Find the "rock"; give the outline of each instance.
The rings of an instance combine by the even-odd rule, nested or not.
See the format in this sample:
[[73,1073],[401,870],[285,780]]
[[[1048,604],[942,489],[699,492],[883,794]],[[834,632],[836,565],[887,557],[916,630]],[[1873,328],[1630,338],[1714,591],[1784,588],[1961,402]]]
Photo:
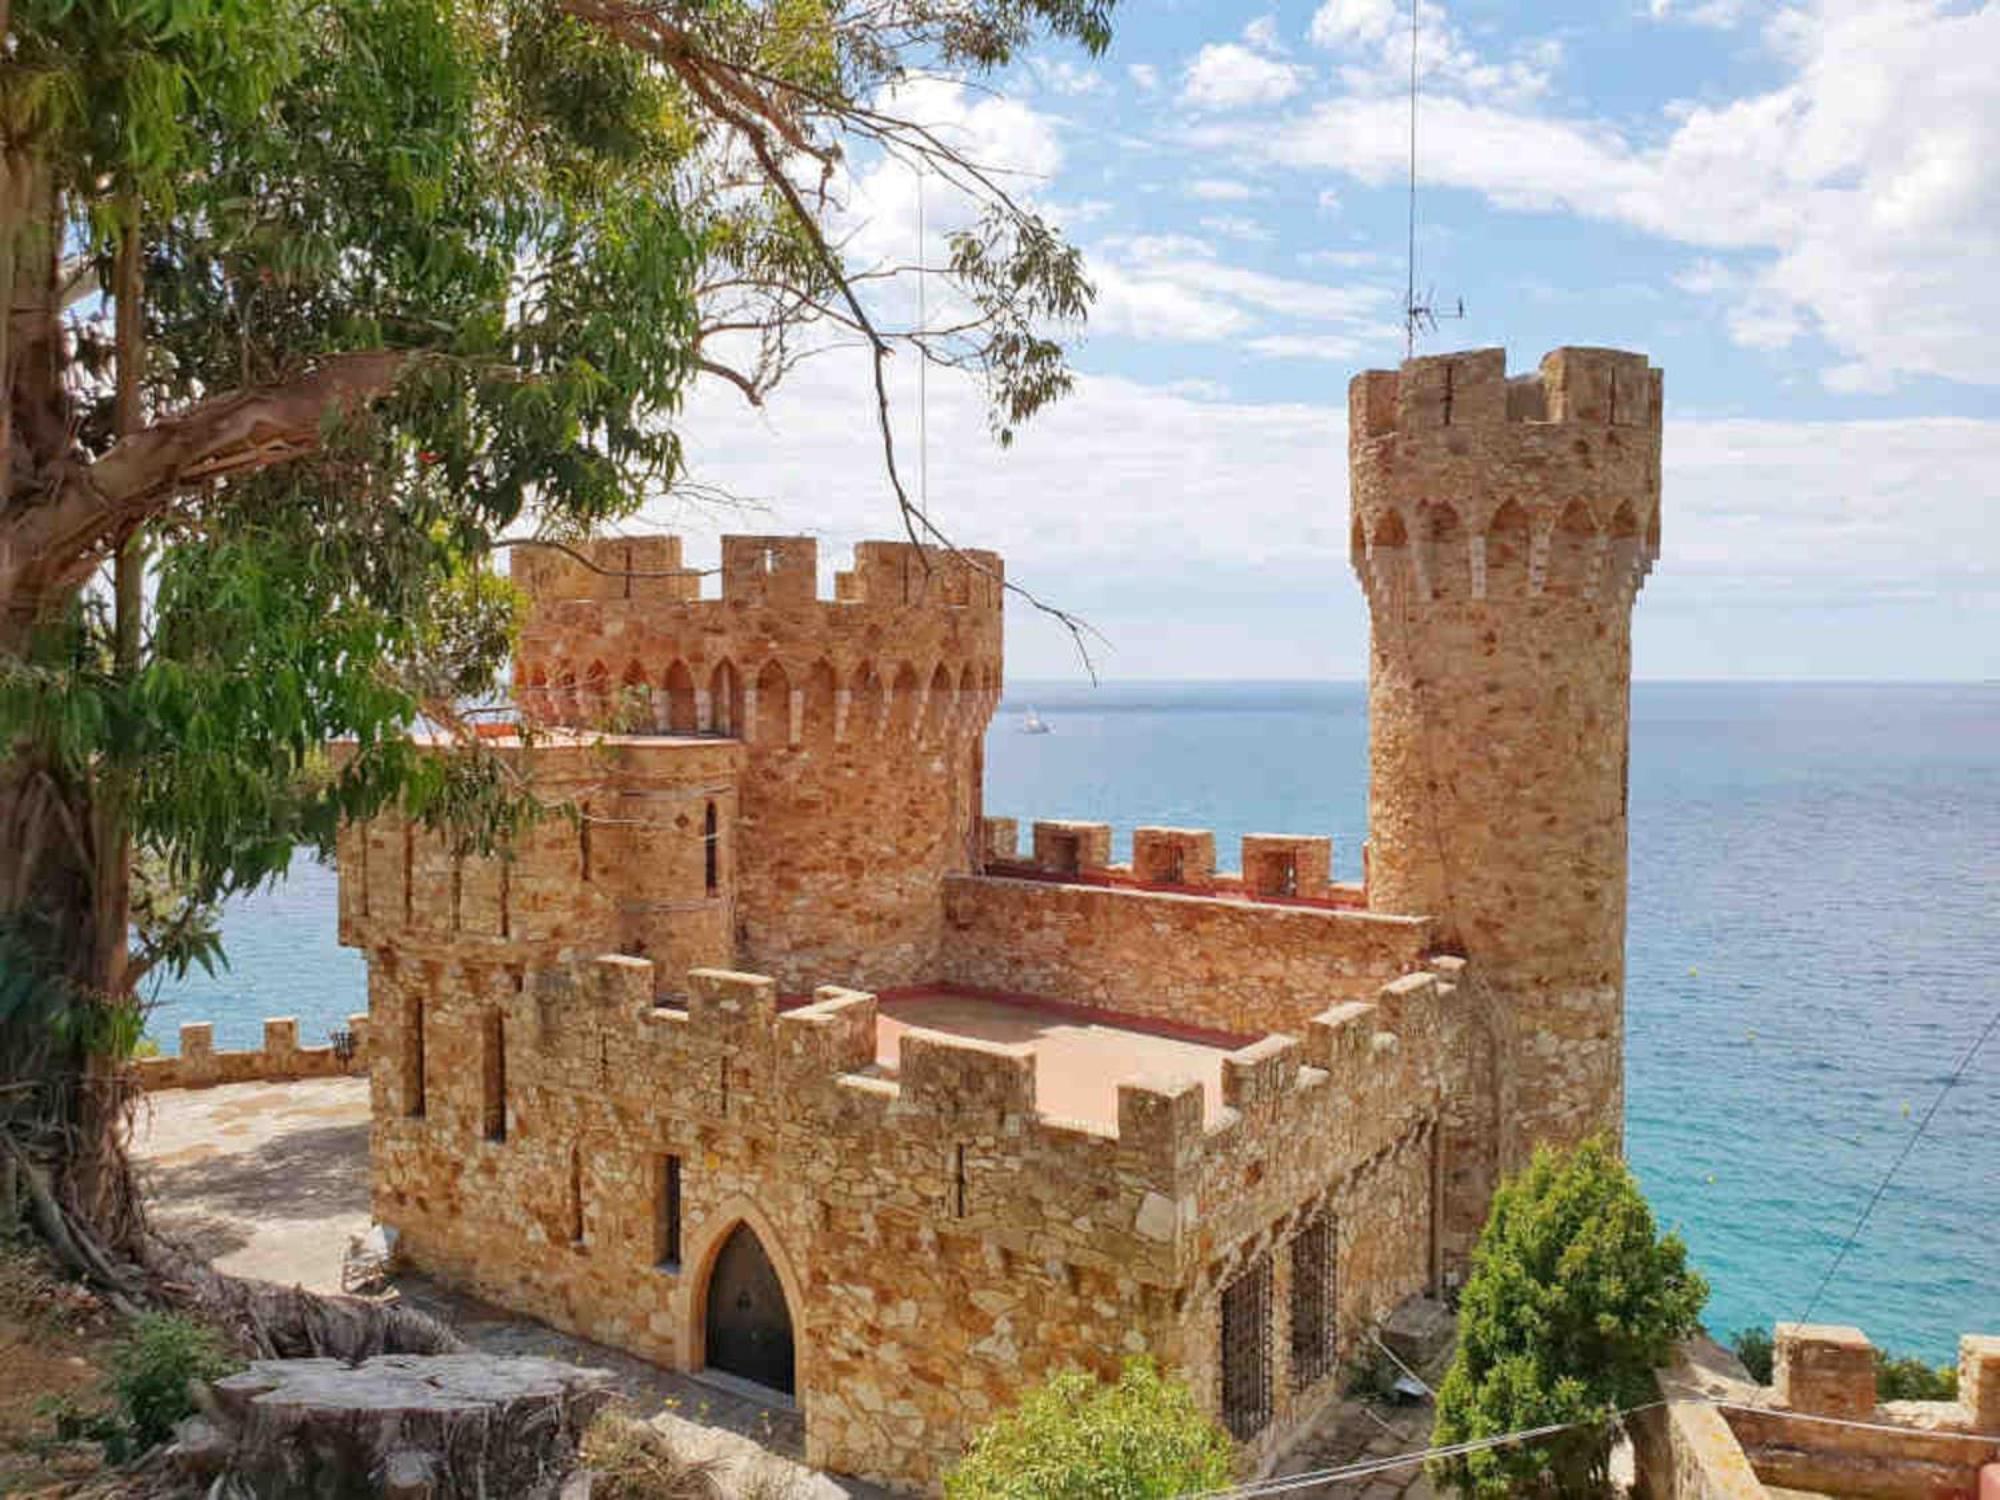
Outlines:
[[493,1496],[549,1496],[570,1467],[581,1430],[610,1397],[610,1373],[540,1358],[471,1354],[377,1356],[354,1365],[331,1359],[269,1360],[208,1385],[202,1405],[227,1452],[225,1471],[237,1490],[258,1496],[335,1500],[381,1495],[403,1500],[465,1500]]
[[205,1483],[214,1479],[226,1467],[231,1451],[231,1444],[226,1434],[205,1416],[189,1416],[176,1426],[169,1459],[178,1470],[190,1478]]

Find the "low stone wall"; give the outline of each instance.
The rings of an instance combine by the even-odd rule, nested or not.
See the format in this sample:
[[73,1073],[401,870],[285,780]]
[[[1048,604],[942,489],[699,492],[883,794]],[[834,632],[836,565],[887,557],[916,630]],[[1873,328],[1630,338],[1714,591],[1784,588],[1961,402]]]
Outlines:
[[213,1044],[213,1022],[185,1023],[179,1028],[180,1054],[140,1059],[134,1064],[138,1080],[147,1091],[204,1087],[232,1083],[366,1075],[368,1016],[359,1014],[348,1016],[346,1029],[354,1042],[345,1058],[333,1046],[299,1047],[297,1018],[271,1018],[263,1022],[263,1046],[254,1050],[217,1051]]
[[1638,1413],[1626,1423],[1634,1448],[1638,1490],[1649,1500],[1766,1500],[1770,1492],[1758,1477],[1722,1411],[1705,1403],[1711,1372],[1709,1361],[1723,1352],[1712,1343],[1690,1344],[1677,1351],[1674,1363],[1654,1374],[1661,1400],[1671,1403]]
[[1425,967],[1430,931],[1428,920],[1361,911],[988,875],[945,879],[945,938],[941,979],[975,988],[1034,994],[1184,1024],[1244,1033],[1302,1033],[1314,1017],[1338,1001],[1368,999],[1385,983]]
[[1774,1384],[1746,1409],[1731,1409],[1728,1421],[1759,1474],[1768,1485],[1895,1500],[1979,1493],[1982,1468],[2000,1463],[2000,1336],[1965,1335],[1960,1344],[1958,1401],[1876,1403],[1873,1347],[1859,1328],[1781,1323],[1776,1328]]
[[1772,1386],[1756,1386],[1714,1345],[1688,1345],[1658,1378],[1662,1394],[1675,1405],[1643,1414],[1633,1422],[1640,1488],[1655,1500],[1754,1499],[1770,1487],[1876,1500],[1929,1500],[1933,1497],[1985,1495],[1982,1485],[2000,1486],[2000,1337],[1968,1335],[1961,1339],[1958,1401],[1877,1403],[1875,1391],[1875,1350],[1861,1330],[1843,1326],[1778,1324]]

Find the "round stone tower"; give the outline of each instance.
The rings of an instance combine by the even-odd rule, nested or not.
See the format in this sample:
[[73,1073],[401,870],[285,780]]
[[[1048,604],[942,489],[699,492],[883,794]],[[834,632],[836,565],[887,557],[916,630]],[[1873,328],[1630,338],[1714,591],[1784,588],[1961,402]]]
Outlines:
[[1491,1019],[1492,1095],[1461,1128],[1485,1135],[1483,1155],[1512,1171],[1540,1140],[1566,1144],[1600,1129],[1621,1136],[1631,605],[1659,547],[1661,376],[1641,354],[1567,347],[1545,356],[1538,372],[1508,379],[1501,349],[1422,358],[1357,377],[1350,390],[1351,555],[1371,608],[1369,906],[1436,918],[1441,945],[1468,957],[1473,1001]]

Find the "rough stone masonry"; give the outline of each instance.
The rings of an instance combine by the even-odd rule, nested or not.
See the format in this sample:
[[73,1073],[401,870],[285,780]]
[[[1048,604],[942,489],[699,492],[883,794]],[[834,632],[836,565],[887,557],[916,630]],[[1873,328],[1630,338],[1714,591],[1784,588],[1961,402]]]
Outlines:
[[1207,830],[1137,829],[1131,866],[1113,864],[1105,825],[1039,822],[1025,854],[1013,823],[981,816],[981,744],[1002,684],[1002,561],[868,542],[822,600],[811,539],[726,537],[718,597],[706,598],[673,538],[618,539],[516,565],[532,610],[516,659],[515,700],[533,734],[502,746],[548,801],[562,806],[498,858],[472,858],[393,814],[343,833],[341,936],[369,959],[374,1209],[418,1265],[514,1308],[672,1366],[750,1380],[799,1404],[811,1462],[906,1487],[931,1488],[977,1427],[1065,1363],[1106,1372],[1143,1351],[1184,1375],[1257,1465],[1333,1395],[1342,1365],[1397,1304],[1459,1275],[1497,1175],[1534,1145],[1620,1125],[1630,604],[1658,547],[1660,380],[1641,355],[1566,348],[1510,381],[1498,350],[1428,358],[1357,378],[1352,391],[1353,553],[1373,613],[1371,841],[1362,885],[1334,884],[1328,840],[1260,834],[1227,872]]

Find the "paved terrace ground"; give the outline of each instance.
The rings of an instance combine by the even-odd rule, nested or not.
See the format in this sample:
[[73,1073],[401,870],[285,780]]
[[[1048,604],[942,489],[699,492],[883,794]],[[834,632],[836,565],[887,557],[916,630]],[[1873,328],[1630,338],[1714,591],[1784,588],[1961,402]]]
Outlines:
[[1135,1077],[1194,1079],[1203,1086],[1207,1117],[1214,1119],[1221,1107],[1221,1063],[1224,1055],[1256,1038],[1184,1026],[1028,996],[999,996],[945,986],[884,993],[878,1000],[877,1069],[884,1077],[896,1077],[901,1036],[913,1027],[1003,1044],[1026,1044],[1036,1052],[1036,1102],[1040,1112],[1115,1131],[1118,1082]]

